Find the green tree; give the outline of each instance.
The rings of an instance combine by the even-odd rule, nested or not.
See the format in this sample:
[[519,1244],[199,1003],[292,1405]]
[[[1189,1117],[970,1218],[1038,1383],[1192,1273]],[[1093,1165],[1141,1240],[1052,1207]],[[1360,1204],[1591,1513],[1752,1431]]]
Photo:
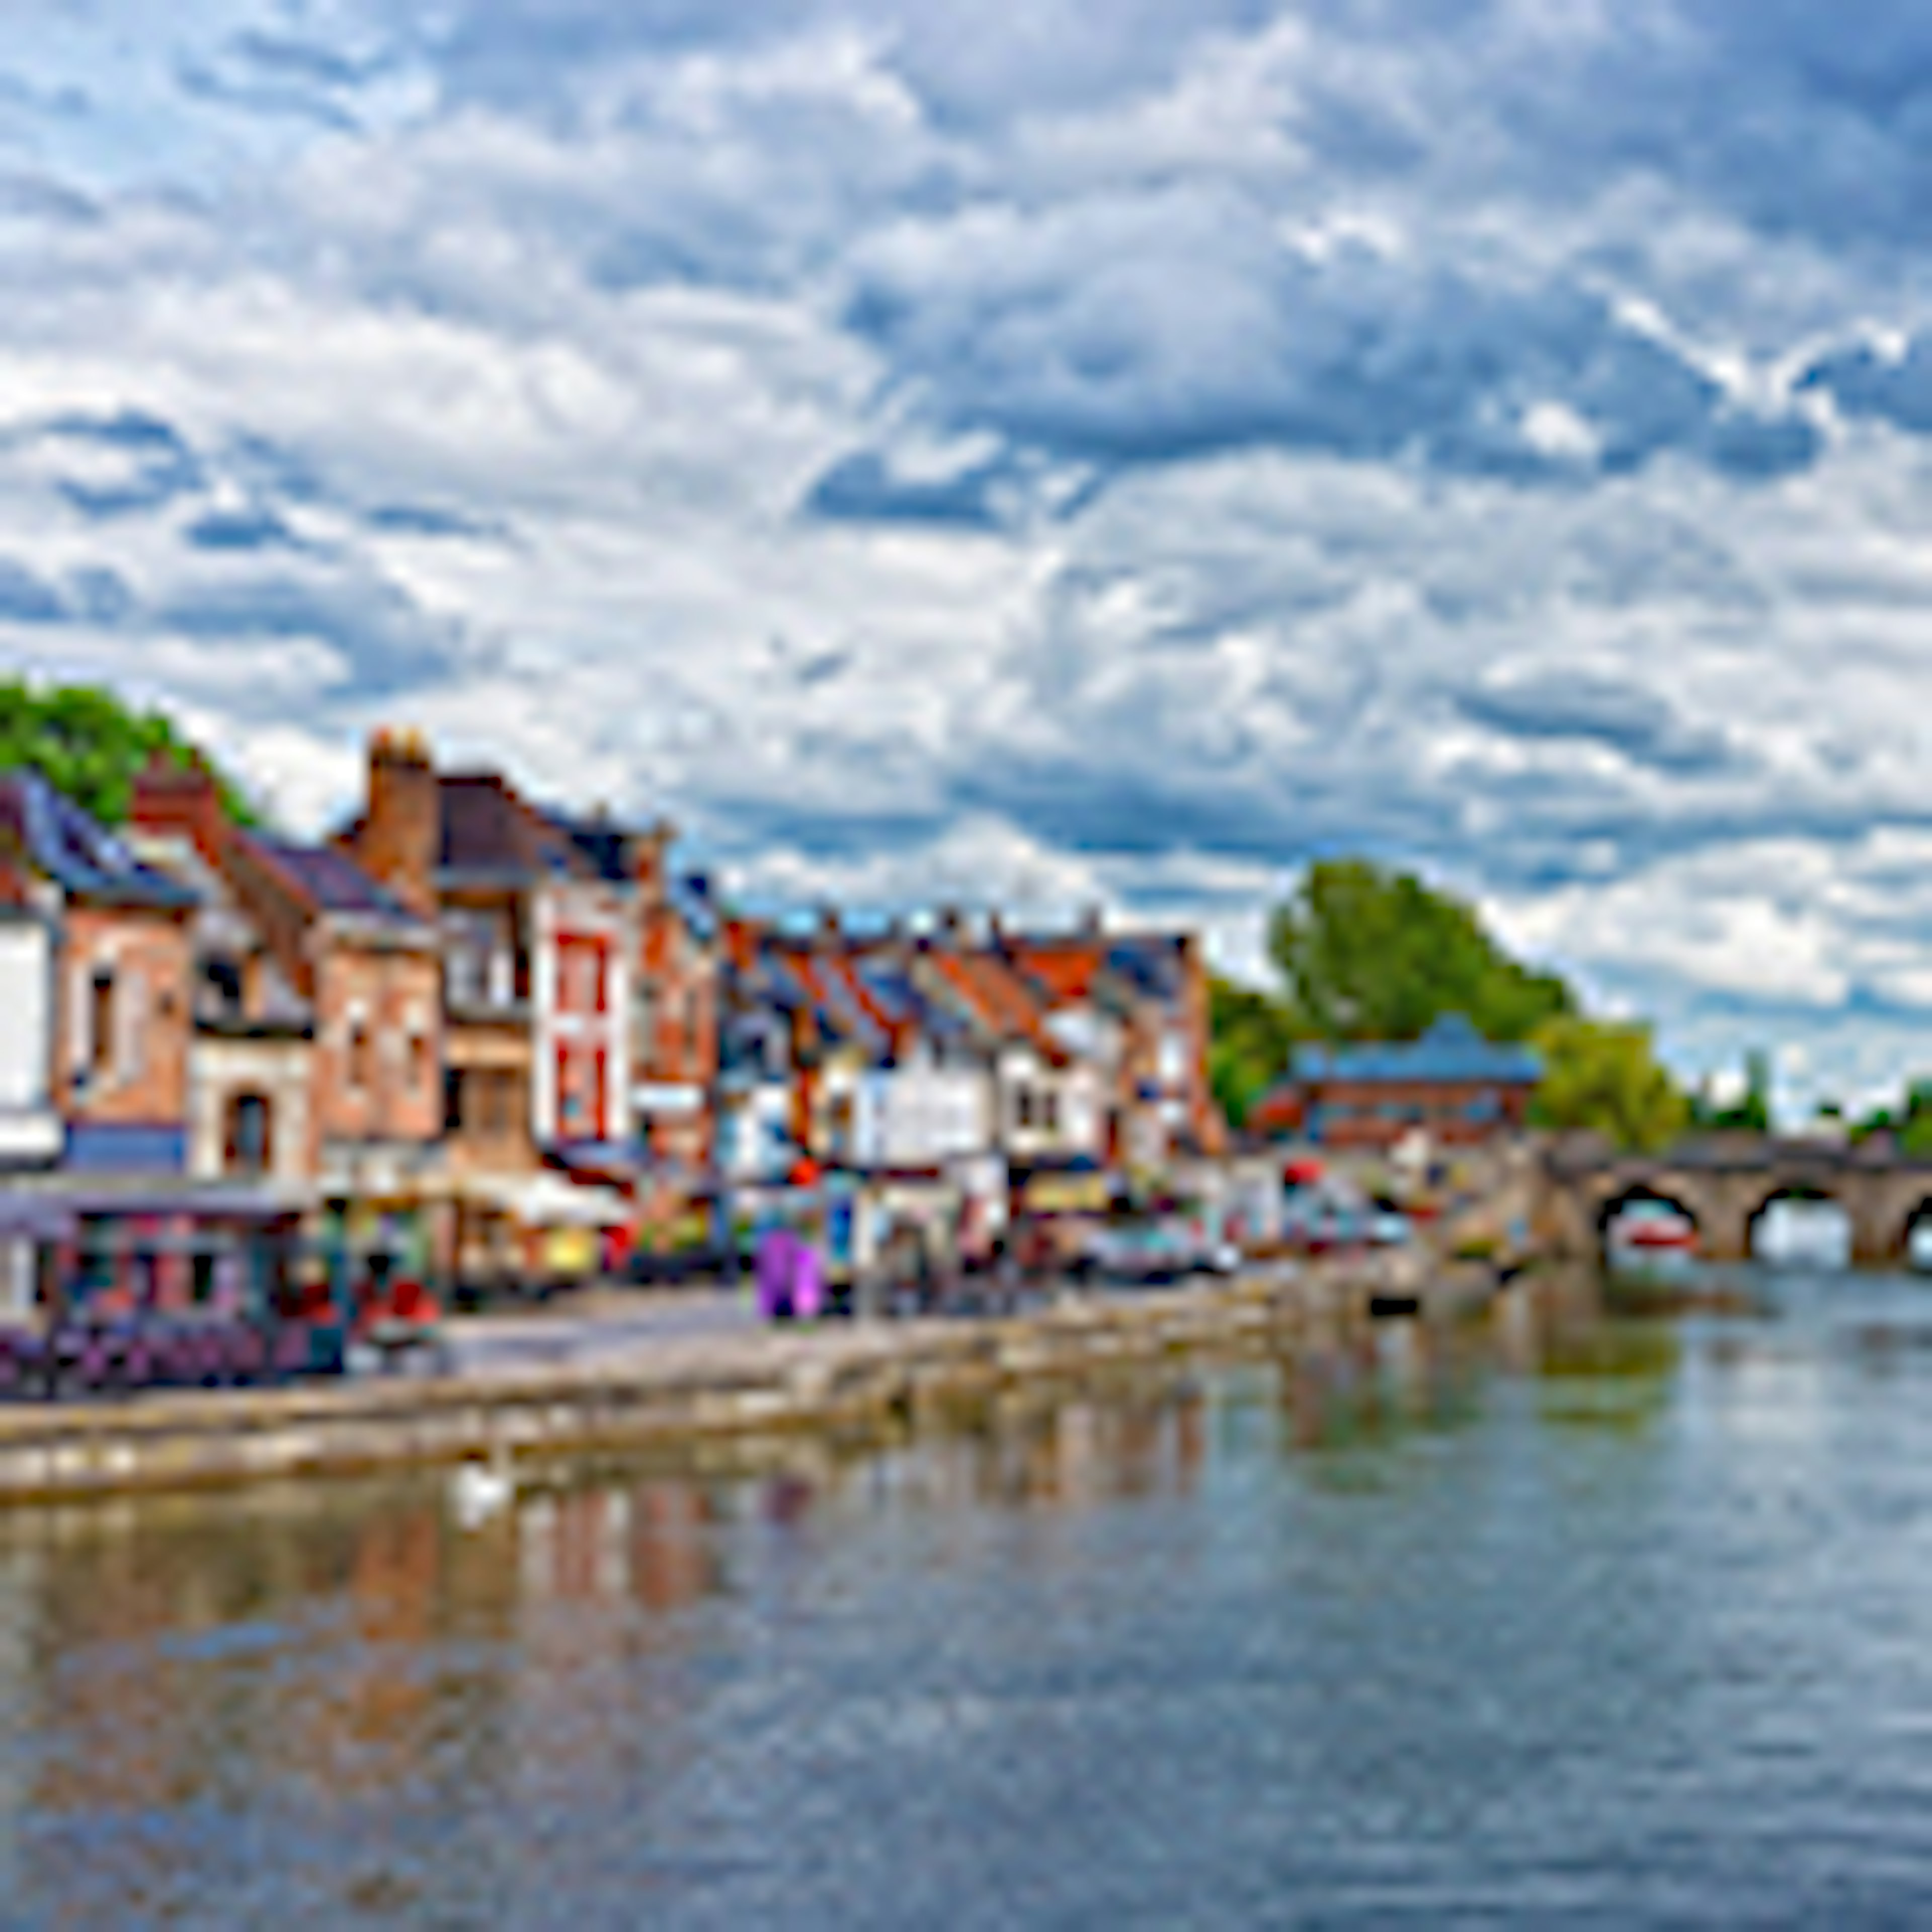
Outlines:
[[1932,1080],[1920,1078],[1909,1082],[1900,1102],[1871,1109],[1858,1118],[1851,1130],[1853,1140],[1862,1140],[1877,1132],[1888,1131],[1894,1134],[1902,1150],[1916,1156],[1932,1153]]
[[1552,1129],[1588,1129],[1604,1134],[1621,1148],[1651,1153],[1666,1145],[1682,1132],[1690,1117],[1688,1100],[1654,1056],[1650,1028],[1641,1024],[1600,1022],[1568,1013],[1546,1021],[1532,1037],[1544,1061],[1544,1076],[1532,1101],[1532,1118],[1534,1124]]
[[[128,815],[135,777],[156,752],[181,764],[202,756],[161,712],[133,710],[106,689],[85,686],[36,686],[18,678],[0,680],[0,769],[32,768],[86,811],[106,824],[121,824]],[[239,788],[217,770],[215,774],[226,807],[243,822],[253,822],[255,815]]]
[[1210,1032],[1209,1067],[1210,1084],[1216,1099],[1232,1125],[1244,1126],[1255,1103],[1285,1075],[1297,1034],[1293,1013],[1280,1000],[1264,991],[1214,976],[1209,982]]
[[1410,1040],[1420,1035],[1442,1015],[1459,1012],[1491,1040],[1522,1040],[1550,1019],[1575,1012],[1575,998],[1560,977],[1528,968],[1504,954],[1471,908],[1408,873],[1390,872],[1361,859],[1316,862],[1271,922],[1269,947],[1299,1022],[1312,1036],[1333,1040]]
[[1770,1057],[1762,1049],[1753,1049],[1746,1057],[1744,1090],[1736,1101],[1718,1106],[1700,1094],[1692,1106],[1691,1124],[1702,1130],[1768,1133],[1772,1124]]

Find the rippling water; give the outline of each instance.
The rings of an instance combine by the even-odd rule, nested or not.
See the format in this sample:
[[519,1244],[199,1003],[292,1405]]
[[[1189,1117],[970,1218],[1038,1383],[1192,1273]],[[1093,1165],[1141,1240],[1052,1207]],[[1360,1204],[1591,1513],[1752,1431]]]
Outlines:
[[1370,1351],[1326,1362],[1174,1372],[866,1454],[800,1449],[764,1471],[703,1478],[640,1464],[559,1472],[478,1528],[460,1528],[440,1479],[0,1520],[0,1924],[1025,1927],[1908,1923],[1932,1918],[1932,1286],[1800,1276],[1760,1313],[1609,1322],[1578,1302],[1520,1300],[1453,1345],[1391,1329]]

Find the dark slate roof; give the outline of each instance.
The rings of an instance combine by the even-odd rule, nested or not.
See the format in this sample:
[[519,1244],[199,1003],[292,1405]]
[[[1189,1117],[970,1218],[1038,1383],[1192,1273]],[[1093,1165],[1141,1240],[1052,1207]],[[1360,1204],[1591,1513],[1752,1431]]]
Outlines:
[[126,904],[171,909],[193,906],[198,900],[193,891],[139,861],[128,845],[58,792],[38,772],[22,768],[0,775],[0,819],[16,833],[31,863],[68,892]]
[[614,884],[626,884],[632,878],[626,834],[619,828],[602,820],[578,820],[559,812],[544,814],[550,826],[568,842],[597,877]]
[[418,922],[417,916],[406,904],[374,879],[346,854],[332,848],[298,845],[251,834],[254,842],[325,911],[398,924]]
[[718,938],[722,922],[712,881],[706,874],[694,873],[674,877],[668,891],[672,904],[692,933],[701,941],[709,944]]
[[830,956],[818,964],[814,977],[824,989],[825,997],[818,1002],[818,1010],[826,1031],[844,1037],[878,1056],[889,1053],[892,1043],[890,1036],[867,1010],[841,969],[842,962]]
[[496,775],[446,776],[440,781],[441,825],[440,865],[445,870],[526,880],[550,872],[574,870],[569,839],[522,806]]
[[1114,939],[1109,944],[1105,960],[1108,968],[1149,996],[1171,1003],[1180,998],[1183,988],[1181,946],[1178,938],[1168,935]]
[[1447,1015],[1440,1018],[1421,1038],[1414,1042],[1368,1043],[1332,1047],[1306,1046],[1296,1049],[1293,1061],[1294,1078],[1302,1082],[1341,1080],[1372,1083],[1534,1084],[1542,1076],[1541,1058],[1528,1047],[1494,1043],[1484,1040],[1461,1015]]
[[970,1040],[977,1037],[969,1022],[950,1005],[929,998],[902,966],[886,956],[862,957],[855,967],[874,1000],[896,1020],[911,1022],[920,1034],[935,1041]]

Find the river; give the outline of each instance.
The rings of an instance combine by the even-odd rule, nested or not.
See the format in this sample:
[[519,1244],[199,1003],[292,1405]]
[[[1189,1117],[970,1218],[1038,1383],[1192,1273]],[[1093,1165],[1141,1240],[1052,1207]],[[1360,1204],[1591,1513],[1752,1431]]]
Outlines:
[[1513,1291],[1492,1322],[1445,1341],[1392,1325],[1370,1347],[1326,1360],[1164,1370],[880,1446],[794,1445],[764,1464],[704,1474],[655,1462],[560,1468],[470,1528],[439,1477],[0,1517],[0,1925],[989,1928],[1901,1924],[1932,1914],[1932,1286],[1903,1280],[1786,1275],[1759,1309],[1612,1320],[1584,1296]]

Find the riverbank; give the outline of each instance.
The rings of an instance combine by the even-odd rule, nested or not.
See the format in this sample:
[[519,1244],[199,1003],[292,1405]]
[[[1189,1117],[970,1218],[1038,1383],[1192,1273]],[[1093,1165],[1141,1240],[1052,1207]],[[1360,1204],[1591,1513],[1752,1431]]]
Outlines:
[[[1109,1297],[1078,1297],[1015,1318],[757,1328],[749,1333],[671,1337],[506,1374],[364,1380],[268,1390],[174,1393],[125,1401],[0,1409],[0,1504],[64,1500],[358,1473],[391,1466],[527,1460],[569,1452],[878,1423],[1029,1382],[1082,1377],[1111,1364],[1196,1351],[1293,1347],[1339,1341],[1379,1313],[1402,1311],[1377,1271],[1336,1263],[1216,1286]],[[1448,1317],[1484,1293],[1486,1278],[1464,1270],[1402,1286],[1420,1314]]]

